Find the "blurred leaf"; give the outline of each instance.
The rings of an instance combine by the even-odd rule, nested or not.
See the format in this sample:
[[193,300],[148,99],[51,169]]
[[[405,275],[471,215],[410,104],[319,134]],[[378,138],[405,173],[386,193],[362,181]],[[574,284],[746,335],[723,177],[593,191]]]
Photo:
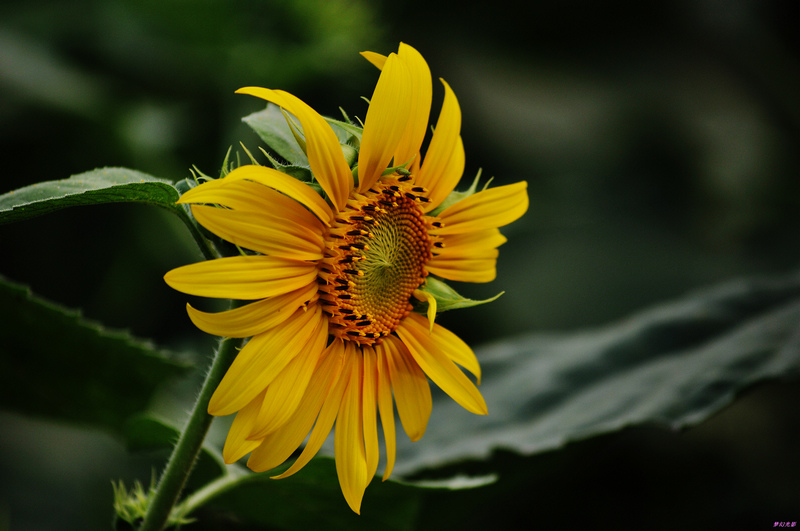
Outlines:
[[292,166],[308,167],[309,163],[307,157],[298,144],[287,121],[280,108],[276,105],[269,103],[264,110],[249,115],[243,118],[244,122],[255,131],[265,144]]
[[163,207],[182,214],[182,210],[175,204],[180,194],[171,182],[153,177],[139,171],[122,168],[103,168],[75,175],[63,180],[42,182],[11,191],[0,196],[0,224],[24,220],[69,207],[107,203],[128,202],[139,202]]
[[800,277],[796,275],[776,280],[740,280],[666,304],[605,328],[570,334],[532,334],[475,350],[483,369],[481,390],[490,410],[486,417],[471,416],[440,392],[423,441],[412,445],[402,437],[398,440],[397,472],[404,474],[469,458],[485,459],[495,449],[504,448],[528,455],[560,447],[566,443],[640,424],[660,424],[675,429],[697,424],[730,403],[738,391],[763,379],[798,375],[800,367]]
[[[329,530],[409,530],[417,528],[417,519],[421,504],[426,496],[458,489],[481,487],[491,482],[494,478],[480,478],[472,481],[464,479],[456,483],[419,485],[403,484],[392,481],[381,482],[379,477],[375,478],[367,489],[362,506],[362,515],[356,515],[348,507],[343,497],[332,458],[319,456],[313,459],[299,472],[287,478],[277,480],[269,479],[279,471],[264,473],[249,473],[232,477],[220,494],[209,499],[205,507],[235,514],[236,518],[282,530],[299,530],[323,528]],[[200,516],[201,523],[207,519]]]
[[3,340],[0,352],[0,407],[18,412],[91,425],[118,433],[130,416],[145,409],[156,387],[175,377],[186,373],[190,367],[148,343],[132,338],[128,333],[107,330],[95,323],[83,319],[80,314],[34,296],[29,289],[12,283],[0,277],[0,336]]

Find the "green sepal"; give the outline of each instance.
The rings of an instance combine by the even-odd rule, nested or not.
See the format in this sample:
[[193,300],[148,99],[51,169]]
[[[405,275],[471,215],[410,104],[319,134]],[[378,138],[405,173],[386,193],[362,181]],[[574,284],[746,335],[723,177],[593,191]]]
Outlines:
[[307,157],[307,146],[304,134],[304,132],[299,124],[297,124],[293,118],[288,112],[281,108],[281,112],[283,115],[297,144],[302,151]]
[[279,171],[295,178],[305,183],[310,184],[314,182],[313,174],[308,166],[295,165],[289,164],[283,164],[262,148],[261,151],[268,159],[273,168]]
[[[455,290],[443,281],[430,275],[426,278],[426,282],[418,290],[429,294],[436,300],[437,308],[437,313],[453,309],[466,308],[491,302],[499,298],[505,292],[500,292],[496,296],[483,300],[475,300],[466,298],[457,293]],[[429,305],[427,301],[420,301],[416,299],[412,299],[414,310],[425,315]]]
[[[428,214],[432,216],[436,216],[450,206],[476,193],[479,181],[482,171],[480,168],[472,184],[466,191],[460,192],[454,190],[443,200],[441,204]],[[486,188],[491,180],[491,179],[483,186],[482,190]]]
[[350,135],[356,142],[353,147],[359,148],[363,132],[361,127],[354,124],[329,118],[325,118],[339,138],[346,141],[350,140],[347,136],[343,136],[340,131]]
[[351,169],[357,167],[358,157],[359,152],[357,148],[352,145],[348,143],[341,143],[340,145],[346,162]]
[[287,162],[289,166],[303,166],[308,167],[309,163],[305,152],[297,142],[295,133],[290,126],[280,107],[270,103],[264,110],[245,116],[243,120],[262,140],[273,152]]
[[[157,481],[154,472],[149,486],[146,490],[140,481],[135,480],[129,492],[122,481],[116,482],[112,481],[114,517],[114,528],[117,529],[116,520],[122,520],[133,526],[143,520],[156,490]],[[196,519],[187,517],[183,512],[183,507],[179,505],[174,508],[167,521],[167,526],[180,526],[193,523]]]

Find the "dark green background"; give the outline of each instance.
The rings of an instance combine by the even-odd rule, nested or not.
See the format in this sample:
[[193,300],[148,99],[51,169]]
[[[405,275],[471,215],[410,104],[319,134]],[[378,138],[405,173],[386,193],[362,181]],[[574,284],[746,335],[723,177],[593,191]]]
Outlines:
[[[3,147],[1,192],[103,166],[128,166],[166,179],[183,180],[192,164],[209,174],[216,172],[229,146],[243,142],[254,153],[260,143],[239,118],[261,108],[261,102],[232,92],[245,84],[290,90],[324,114],[363,116],[378,72],[357,54],[361,49],[389,53],[402,40],[416,47],[428,60],[434,77],[445,77],[460,99],[469,179],[480,168],[498,184],[528,180],[531,203],[528,215],[504,231],[510,240],[501,250],[497,281],[487,286],[458,286],[466,297],[481,298],[507,291],[495,304],[442,315],[441,321],[474,345],[522,332],[596,327],[691,289],[742,275],[781,273],[797,268],[800,219],[800,116],[797,21],[787,1],[682,1],[644,3],[575,1],[505,5],[434,2],[270,2],[78,0],[74,2],[12,1],[0,5],[0,143]],[[524,515],[532,527],[568,529],[579,523],[597,528],[731,529],[772,527],[775,521],[800,521],[797,384],[773,384],[755,389],[721,415],[681,435],[647,428],[580,443],[560,452],[536,457],[499,456],[498,467],[515,472],[511,490],[482,507],[478,490],[467,504],[455,497],[464,526],[510,525],[511,516]],[[182,225],[155,208],[111,205],[58,213],[0,229],[0,274],[31,286],[37,294],[83,310],[86,316],[178,350],[199,350],[202,364],[212,342],[190,326],[183,310],[185,297],[170,290],[160,278],[171,267],[201,259]],[[110,521],[111,478],[148,478],[152,457],[128,457],[120,443],[101,434],[2,413],[0,428],[0,529],[91,529]],[[434,117],[443,89],[435,83]],[[433,526],[437,509],[424,512]]]

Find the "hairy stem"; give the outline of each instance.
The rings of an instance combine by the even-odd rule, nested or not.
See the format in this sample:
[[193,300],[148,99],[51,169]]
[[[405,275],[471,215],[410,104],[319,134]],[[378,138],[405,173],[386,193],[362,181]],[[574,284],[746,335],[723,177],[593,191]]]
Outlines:
[[221,343],[212,363],[185,428],[181,434],[158,484],[156,491],[150,503],[142,525],[139,531],[161,531],[165,526],[184,486],[202,446],[205,437],[213,419],[207,412],[209,400],[234,358],[241,340],[226,338]]

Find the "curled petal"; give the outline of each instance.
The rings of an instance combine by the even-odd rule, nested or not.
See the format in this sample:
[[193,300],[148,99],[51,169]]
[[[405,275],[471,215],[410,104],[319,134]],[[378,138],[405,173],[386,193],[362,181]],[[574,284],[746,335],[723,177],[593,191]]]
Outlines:
[[[266,167],[259,171],[257,166],[248,166],[243,170],[237,168],[225,178],[205,182],[183,194],[177,203],[186,204],[208,204],[221,205],[233,210],[257,214],[263,217],[267,225],[281,220],[302,226],[321,234],[323,230],[323,223],[311,212],[316,209],[326,217],[330,217],[329,208],[315,191],[303,183],[298,186],[274,175],[275,170]],[[259,181],[247,180],[248,176]]]
[[[328,225],[332,214],[330,208],[321,196],[311,187],[295,178],[271,168],[261,166],[247,165],[232,170],[225,178],[217,180],[220,186],[234,186],[238,181],[245,180],[260,184],[280,192],[299,202],[308,208],[319,220]],[[186,198],[191,190],[182,197],[181,201],[186,202]],[[192,199],[196,202],[196,196],[188,196]],[[194,188],[197,189],[204,185]]]
[[291,113],[300,121],[305,136],[307,155],[312,173],[338,211],[342,209],[353,187],[352,173],[344,157],[341,146],[335,134],[325,119],[303,101],[288,92],[257,87],[247,87],[238,89],[237,93],[249,94],[274,103]]
[[317,298],[317,286],[314,282],[286,294],[261,300],[227,311],[215,313],[209,313],[198,310],[187,304],[187,311],[192,322],[200,329],[207,333],[224,337],[233,337],[242,338],[254,336],[282,323],[292,315],[296,309],[307,303],[314,303]]

